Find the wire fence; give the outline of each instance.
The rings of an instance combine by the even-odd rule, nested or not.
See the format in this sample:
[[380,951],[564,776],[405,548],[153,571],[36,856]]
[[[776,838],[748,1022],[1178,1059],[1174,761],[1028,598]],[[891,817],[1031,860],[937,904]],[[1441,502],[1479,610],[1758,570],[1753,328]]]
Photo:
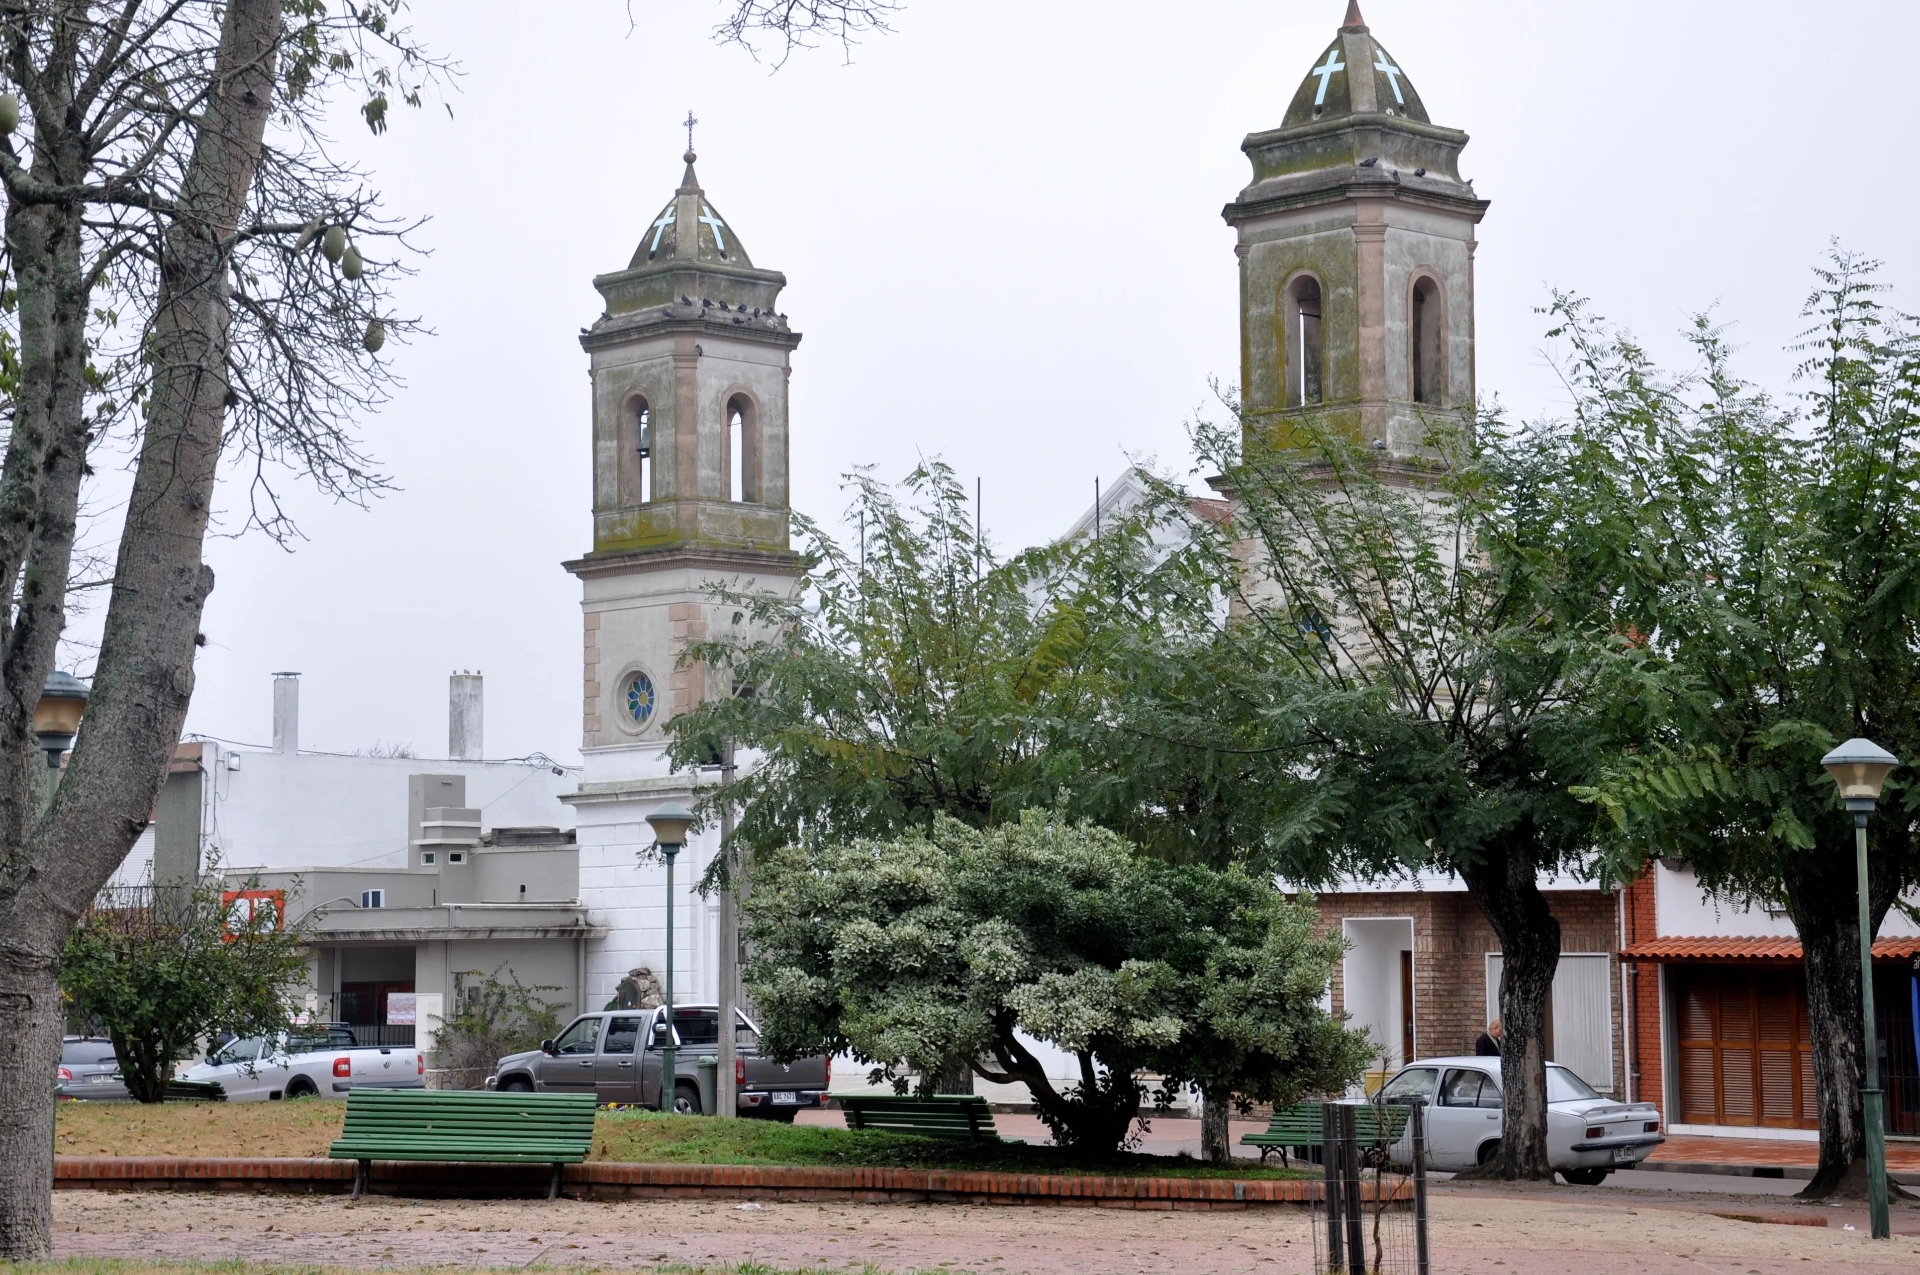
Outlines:
[[[1405,1108],[1327,1102],[1322,1108],[1323,1123],[1321,1147],[1323,1190],[1311,1203],[1316,1275],[1430,1275],[1427,1198],[1425,1110],[1419,1103]],[[1392,1152],[1403,1135],[1410,1146],[1403,1165]]]

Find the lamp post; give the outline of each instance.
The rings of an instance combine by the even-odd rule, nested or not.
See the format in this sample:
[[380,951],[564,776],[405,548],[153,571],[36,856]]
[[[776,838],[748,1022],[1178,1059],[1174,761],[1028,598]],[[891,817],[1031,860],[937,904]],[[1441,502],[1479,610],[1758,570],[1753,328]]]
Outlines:
[[46,753],[49,773],[39,785],[42,810],[51,803],[52,796],[58,785],[60,758],[72,746],[89,694],[87,686],[69,673],[56,670],[49,673],[41,696],[34,709],[32,723],[38,745]]
[[677,803],[668,802],[646,817],[666,864],[666,909],[665,976],[663,983],[666,1035],[662,1051],[660,1078],[660,1110],[669,1113],[673,1112],[677,1062],[673,1008],[674,913],[675,909],[673,873],[675,858],[684,845],[687,831],[696,819],[693,813]]
[[1876,805],[1887,776],[1899,764],[1897,758],[1869,740],[1854,737],[1822,757],[1822,763],[1838,784],[1846,808],[1854,814],[1865,1054],[1865,1086],[1863,1090],[1863,1118],[1868,1168],[1871,1237],[1886,1240],[1890,1234],[1884,1136],[1883,1096],[1880,1087],[1872,975],[1872,945],[1866,829],[1869,815]]

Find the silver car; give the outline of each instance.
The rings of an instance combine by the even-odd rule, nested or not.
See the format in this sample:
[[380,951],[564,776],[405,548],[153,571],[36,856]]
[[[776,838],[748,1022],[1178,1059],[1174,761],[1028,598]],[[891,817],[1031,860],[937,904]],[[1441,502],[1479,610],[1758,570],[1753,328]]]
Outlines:
[[124,1100],[130,1097],[122,1076],[112,1042],[106,1038],[70,1037],[63,1038],[61,1060],[58,1070],[56,1093],[63,1097],[92,1100]]
[[[1406,1104],[1419,1100],[1426,1105],[1430,1167],[1453,1172],[1486,1163],[1497,1152],[1502,1130],[1501,1059],[1473,1056],[1418,1060],[1395,1074],[1382,1089],[1381,1098],[1388,1104]],[[1555,1063],[1546,1064],[1547,1146],[1550,1165],[1573,1185],[1598,1185],[1613,1169],[1633,1167],[1662,1142],[1659,1110],[1647,1103],[1623,1104],[1603,1097],[1571,1069]],[[1392,1150],[1394,1158],[1405,1164],[1411,1157],[1410,1134],[1404,1134]]]

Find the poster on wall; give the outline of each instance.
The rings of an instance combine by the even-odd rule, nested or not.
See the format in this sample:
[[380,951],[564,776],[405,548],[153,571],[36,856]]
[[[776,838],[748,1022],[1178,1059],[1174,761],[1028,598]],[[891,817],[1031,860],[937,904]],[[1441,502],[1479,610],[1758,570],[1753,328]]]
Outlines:
[[417,1018],[417,997],[415,993],[391,992],[386,999],[386,1025],[415,1025]]

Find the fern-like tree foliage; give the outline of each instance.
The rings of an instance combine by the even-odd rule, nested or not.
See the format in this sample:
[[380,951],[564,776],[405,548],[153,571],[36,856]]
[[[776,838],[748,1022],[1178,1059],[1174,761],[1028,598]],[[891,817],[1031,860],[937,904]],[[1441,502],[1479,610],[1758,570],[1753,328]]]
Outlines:
[[1703,316],[1691,331],[1699,366],[1686,376],[1667,373],[1573,297],[1556,301],[1576,413],[1557,438],[1571,479],[1588,503],[1574,533],[1586,579],[1628,630],[1685,678],[1689,690],[1664,703],[1650,747],[1620,759],[1584,795],[1606,813],[1602,830],[1613,871],[1628,876],[1655,853],[1687,860],[1705,889],[1786,906],[1803,945],[1820,1129],[1820,1166],[1804,1195],[1864,1194],[1863,1042],[1853,827],[1819,758],[1849,736],[1869,736],[1907,763],[1895,772],[1870,823],[1870,916],[1875,929],[1920,876],[1920,793],[1912,767],[1920,752],[1920,321],[1885,308],[1872,262],[1835,250],[1804,309],[1814,324],[1799,347],[1798,400],[1782,404],[1736,376],[1723,330]]
[[1609,611],[1570,572],[1560,531],[1570,494],[1552,448],[1497,418],[1447,414],[1427,422],[1423,445],[1400,457],[1307,418],[1279,430],[1257,418],[1197,428],[1198,449],[1234,496],[1233,523],[1219,533],[1220,577],[1235,595],[1200,694],[1158,700],[1163,735],[1253,767],[1245,782],[1262,789],[1262,834],[1246,852],[1268,869],[1309,887],[1349,880],[1411,880],[1424,871],[1458,875],[1494,931],[1505,957],[1499,994],[1505,1072],[1504,1135],[1488,1174],[1547,1179],[1544,1012],[1562,944],[1541,882],[1590,870],[1595,816],[1570,790],[1593,781],[1645,731],[1644,703],[1666,697],[1660,663],[1615,632]]

